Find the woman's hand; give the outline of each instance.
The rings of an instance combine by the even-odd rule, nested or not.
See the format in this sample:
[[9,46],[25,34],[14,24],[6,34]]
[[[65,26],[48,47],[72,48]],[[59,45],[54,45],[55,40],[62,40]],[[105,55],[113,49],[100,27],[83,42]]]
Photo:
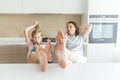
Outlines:
[[91,24],[88,24],[80,26],[80,31],[84,38],[88,37],[88,36],[92,29],[92,25]]

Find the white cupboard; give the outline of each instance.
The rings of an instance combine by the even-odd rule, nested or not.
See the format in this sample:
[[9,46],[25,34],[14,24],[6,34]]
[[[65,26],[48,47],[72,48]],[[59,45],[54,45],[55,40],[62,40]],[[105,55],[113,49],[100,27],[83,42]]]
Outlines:
[[84,13],[84,7],[85,1],[83,0],[0,0],[0,13],[44,13],[48,14],[46,13],[51,14],[79,14]]
[[88,0],[88,10],[89,14],[116,14],[120,13],[119,2],[118,0]]
[[0,13],[20,13],[21,11],[21,0],[0,0]]
[[85,0],[63,0],[62,9],[62,13],[67,13],[70,14],[68,13],[77,14],[81,14],[85,12]]
[[21,5],[22,10],[20,11],[23,13],[60,13],[62,9],[61,7],[62,3],[62,1],[60,0],[22,0]]

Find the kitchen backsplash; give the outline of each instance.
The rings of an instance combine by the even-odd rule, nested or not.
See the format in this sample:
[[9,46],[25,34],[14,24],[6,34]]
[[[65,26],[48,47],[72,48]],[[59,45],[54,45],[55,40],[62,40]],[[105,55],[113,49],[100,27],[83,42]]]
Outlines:
[[34,24],[34,21],[38,20],[40,25],[40,28],[43,34],[43,38],[44,37],[54,38],[56,35],[58,30],[64,30],[62,31],[66,32],[66,28],[65,26],[67,22],[72,20],[77,22],[79,26],[81,23],[81,15],[65,14],[0,14],[0,37],[9,37],[7,38],[11,37],[9,38],[14,37],[24,37],[24,36],[23,32],[25,28]]

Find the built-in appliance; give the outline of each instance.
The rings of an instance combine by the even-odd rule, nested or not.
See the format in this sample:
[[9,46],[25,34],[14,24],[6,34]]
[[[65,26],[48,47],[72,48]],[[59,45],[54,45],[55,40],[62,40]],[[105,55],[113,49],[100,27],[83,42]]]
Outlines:
[[89,23],[92,24],[92,28],[93,27],[89,37],[89,43],[116,43],[117,34],[118,20],[118,15],[90,15],[89,18]]
[[52,42],[55,42],[56,41],[55,38],[47,38],[48,37],[44,38],[43,37],[42,42],[47,42],[48,39]]

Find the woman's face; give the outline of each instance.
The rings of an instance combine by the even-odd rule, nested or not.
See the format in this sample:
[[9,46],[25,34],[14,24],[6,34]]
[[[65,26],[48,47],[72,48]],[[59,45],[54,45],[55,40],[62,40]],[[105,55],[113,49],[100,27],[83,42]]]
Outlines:
[[76,30],[75,26],[71,23],[68,23],[67,26],[67,33],[70,35],[75,35]]
[[39,43],[43,40],[42,39],[41,33],[36,33],[38,34],[33,35],[32,39],[34,43]]

